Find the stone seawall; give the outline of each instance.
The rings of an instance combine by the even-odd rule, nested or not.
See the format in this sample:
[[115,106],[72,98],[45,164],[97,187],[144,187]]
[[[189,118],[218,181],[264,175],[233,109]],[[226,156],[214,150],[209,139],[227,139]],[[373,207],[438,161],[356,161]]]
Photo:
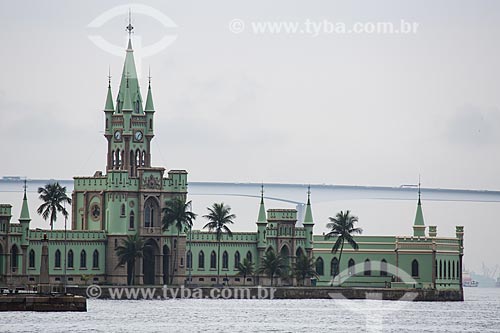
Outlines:
[[52,295],[48,296],[38,295],[24,295],[20,294],[14,295],[0,295],[0,311],[25,311],[48,312],[83,312],[87,311],[86,304],[86,298],[79,296],[60,296]]
[[202,287],[197,288],[153,286],[121,287],[115,286],[99,286],[96,292],[96,286],[92,286],[93,290],[88,294],[87,287],[68,287],[68,293],[102,299],[158,299],[181,298],[191,298],[258,299],[365,299],[411,301],[436,301],[440,302],[463,301],[463,290],[441,290],[407,289],[361,288],[310,287],[260,287],[250,286],[218,288]]

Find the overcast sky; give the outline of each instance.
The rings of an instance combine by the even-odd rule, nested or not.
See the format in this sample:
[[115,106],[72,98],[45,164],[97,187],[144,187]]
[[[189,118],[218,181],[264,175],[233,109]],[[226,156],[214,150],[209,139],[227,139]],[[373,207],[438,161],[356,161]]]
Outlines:
[[[156,135],[153,146],[153,163],[164,167],[188,169],[192,181],[250,181],[382,185],[414,183],[420,173],[427,187],[500,189],[500,147],[499,79],[500,3],[492,1],[432,1],[322,2],[258,1],[246,2],[175,2],[142,2],[167,16],[178,26],[168,29],[149,15],[133,15],[136,44],[152,45],[167,35],[177,36],[177,40],[160,52],[141,60],[141,79],[144,96],[148,70],[151,66],[156,112]],[[89,35],[99,35],[112,44],[125,48],[127,18],[124,14],[111,19],[98,28],[88,27],[89,23],[105,12],[126,2],[1,1],[0,16],[2,27],[0,34],[2,73],[0,81],[0,137],[1,175],[18,175],[33,178],[70,178],[75,175],[89,175],[105,167],[105,140],[102,136],[108,65],[113,75],[113,91],[115,95],[124,59],[101,49],[89,39]],[[402,20],[419,23],[417,34],[394,35],[386,34],[321,34],[317,37],[301,34],[256,34],[251,31],[251,21],[303,21],[308,19],[317,22],[398,22]],[[229,22],[236,18],[246,22],[246,30],[238,34],[230,32]]]

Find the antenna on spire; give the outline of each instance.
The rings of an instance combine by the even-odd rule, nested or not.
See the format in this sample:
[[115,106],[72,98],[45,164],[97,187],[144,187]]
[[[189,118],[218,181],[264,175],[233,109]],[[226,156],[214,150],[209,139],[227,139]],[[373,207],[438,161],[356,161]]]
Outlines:
[[151,77],[152,79],[151,74],[151,68],[149,65],[148,79],[149,87],[151,84]]
[[310,189],[311,187],[309,183],[308,188],[307,194],[308,196],[308,204],[310,204],[310,198],[311,190]]
[[262,181],[261,186],[261,203],[263,203],[264,191],[264,185]]
[[24,199],[26,199],[27,184],[27,180],[25,176],[24,183],[24,187],[23,185],[24,191]]
[[129,24],[127,25],[126,30],[127,30],[129,35],[129,39],[131,39],[131,35],[134,28],[132,25],[131,20],[131,10],[129,7],[129,16],[128,20]]

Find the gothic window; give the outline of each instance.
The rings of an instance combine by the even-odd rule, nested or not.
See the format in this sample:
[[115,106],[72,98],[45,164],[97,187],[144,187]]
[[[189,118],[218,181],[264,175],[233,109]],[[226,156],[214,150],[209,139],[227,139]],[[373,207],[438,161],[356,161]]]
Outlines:
[[320,256],[316,261],[315,269],[317,274],[320,275],[324,275],[324,263],[322,258]]
[[217,263],[217,257],[215,251],[212,251],[210,258],[210,269],[216,269]]
[[122,217],[125,216],[126,212],[125,204],[123,204],[121,205],[120,214]]
[[440,259],[439,264],[439,278],[442,279],[442,262]]
[[412,277],[418,277],[419,275],[419,264],[417,260],[415,258],[412,262]]
[[186,255],[186,264],[188,269],[191,269],[192,267],[192,254],[190,250],[189,249]]
[[130,212],[129,223],[129,229],[134,229],[135,227],[135,222],[134,220],[135,216],[133,211]]
[[11,265],[12,271],[16,271],[16,270],[18,267],[18,249],[16,245],[13,245],[11,251]]
[[200,269],[204,269],[204,252],[202,251],[199,252],[198,264],[198,268]]
[[115,153],[116,165],[118,168],[121,164],[120,155],[120,151],[118,148]]
[[157,205],[156,201],[152,198],[151,198],[146,201],[144,211],[144,226],[147,227],[154,227],[156,222],[157,215],[159,211],[158,205]]
[[448,267],[448,279],[451,279],[451,265],[449,260],[447,265]]
[[82,250],[80,254],[80,268],[84,268],[88,267],[86,265],[86,251],[84,250]]
[[141,160],[140,162],[141,156],[141,154],[139,150],[137,148],[136,153],[135,159],[136,161],[136,165],[137,167],[141,166]]
[[366,259],[364,263],[364,275],[366,276],[370,276],[371,274],[371,263],[369,259]]
[[299,247],[296,252],[296,257],[300,257],[304,255],[302,248]]
[[146,155],[146,151],[144,150],[142,153],[142,157],[141,162],[142,166],[145,166]]
[[453,261],[452,264],[452,279],[455,279],[455,261]]
[[443,279],[447,279],[447,272],[446,268],[447,266],[447,262],[445,259],[443,262]]
[[350,276],[355,274],[355,261],[351,258],[348,262],[348,273]]
[[29,253],[29,268],[35,268],[35,252],[32,248]]
[[95,268],[99,268],[99,254],[98,250],[95,250],[93,253],[93,266],[91,267]]
[[235,262],[234,267],[237,268],[238,268],[240,263],[240,255],[239,251],[236,251],[234,257],[234,264]]
[[105,124],[106,122],[106,128],[107,130],[109,126],[109,122],[107,118]]
[[382,276],[386,276],[388,275],[387,268],[387,263],[385,259],[382,259],[381,263],[380,274]]
[[115,157],[115,152],[116,151],[112,150],[111,155],[112,162],[112,166],[113,168],[116,164]]
[[223,255],[222,262],[223,260],[222,267],[224,269],[228,269],[228,254],[226,250],[225,252],[224,250]]
[[248,251],[246,256],[248,261],[251,262],[252,262],[252,253],[249,251]]
[[124,169],[125,167],[125,153],[123,149],[121,152],[120,163],[121,169]]
[[74,254],[72,250],[70,249],[67,256],[68,256],[67,261],[67,267],[69,268],[73,268],[74,266]]
[[152,129],[153,127],[152,123],[152,119],[150,119],[149,122],[149,129]]
[[129,161],[131,176],[134,176],[133,168],[134,164],[134,152],[131,150],[130,152]]
[[140,107],[139,101],[136,101],[135,106],[135,113],[137,113],[138,115],[139,111],[139,105]]
[[338,275],[339,273],[339,262],[337,258],[335,257],[334,257],[331,262],[331,275],[334,277]]
[[55,258],[54,263],[55,261],[54,267],[57,268],[61,268],[61,253],[59,249],[57,249],[55,253]]

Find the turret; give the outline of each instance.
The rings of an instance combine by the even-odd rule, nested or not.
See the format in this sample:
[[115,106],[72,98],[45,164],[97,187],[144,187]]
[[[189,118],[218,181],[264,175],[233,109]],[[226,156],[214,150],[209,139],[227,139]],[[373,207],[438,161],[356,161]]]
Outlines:
[[29,211],[26,192],[26,182],[25,180],[24,193],[22,207],[20,216],[19,221],[21,225],[22,232],[21,241],[21,246],[28,246],[29,242],[28,237],[30,221],[31,221]]
[[112,116],[114,112],[114,108],[112,95],[111,88],[111,77],[112,76],[108,75],[108,88],[105,106],[104,110],[105,114],[105,136],[113,135],[112,134]]
[[311,206],[310,199],[310,187],[308,187],[308,197],[306,206],[306,210],[303,223],[305,230],[305,248],[308,254],[312,251],[313,245],[313,229],[314,225]]
[[151,87],[151,76],[149,76],[148,92],[145,106],[146,122],[146,136],[152,138],[154,135],[153,129],[154,127],[153,121],[154,117],[154,112],[155,112],[152,94]]
[[420,185],[419,183],[418,201],[416,214],[413,227],[413,236],[418,237],[425,237],[425,229],[426,229],[423,216],[421,204],[421,196]]
[[263,196],[264,191],[264,187],[262,184],[261,191],[261,197],[258,217],[257,219],[258,239],[258,243],[257,247],[263,249],[266,247],[266,234],[267,220],[266,213]]

